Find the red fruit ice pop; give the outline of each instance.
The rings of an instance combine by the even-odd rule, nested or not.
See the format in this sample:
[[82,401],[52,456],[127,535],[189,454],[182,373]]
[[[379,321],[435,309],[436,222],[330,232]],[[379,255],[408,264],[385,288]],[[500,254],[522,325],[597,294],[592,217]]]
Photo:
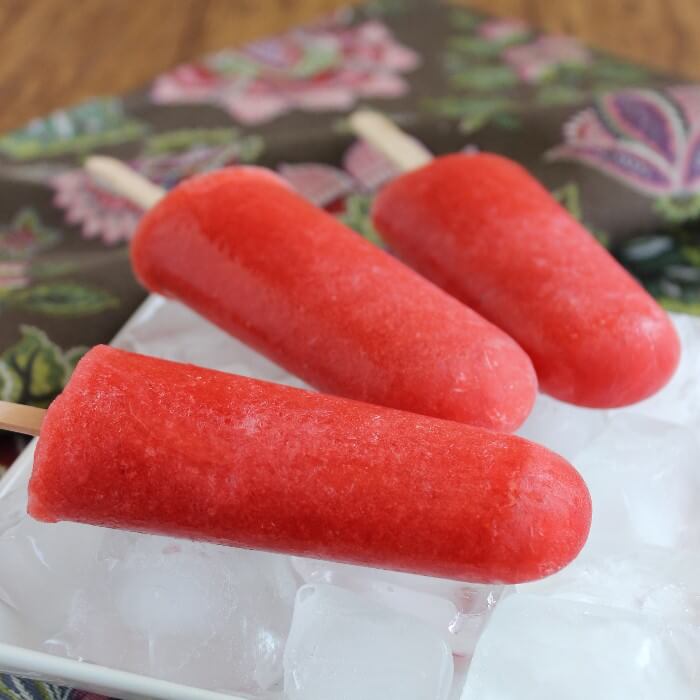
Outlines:
[[575,558],[587,536],[591,514],[590,496],[578,472],[559,456],[521,438],[456,423],[97,346],[80,361],[65,391],[52,403],[42,424],[29,490],[29,513],[43,521],[67,520],[401,570],[479,582],[522,582],[551,574]]
[[145,216],[133,240],[132,257],[135,273],[148,289],[179,300],[323,392],[504,431],[515,430],[530,412],[536,393],[536,377],[528,356],[506,334],[323,211],[303,199],[273,173],[260,168],[237,167],[193,178],[173,189]]
[[439,158],[390,182],[379,194],[373,206],[373,223],[394,252],[405,262],[511,335],[532,358],[542,390],[561,400],[588,407],[609,408],[635,403],[653,394],[670,379],[679,361],[680,345],[671,321],[654,300],[534,178],[516,163],[494,154],[454,154]]

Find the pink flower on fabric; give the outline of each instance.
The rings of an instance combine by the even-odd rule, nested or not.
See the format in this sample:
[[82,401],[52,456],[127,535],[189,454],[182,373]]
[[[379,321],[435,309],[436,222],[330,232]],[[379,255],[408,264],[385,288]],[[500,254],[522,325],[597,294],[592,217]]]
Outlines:
[[397,97],[408,92],[408,85],[401,74],[411,70],[418,64],[418,55],[395,40],[386,26],[377,21],[368,21],[353,27],[319,25],[311,28],[294,30],[284,35],[250,44],[239,50],[225,50],[210,56],[197,63],[180,66],[158,78],[152,86],[151,97],[155,103],[208,102],[222,106],[239,122],[251,124],[268,121],[293,109],[312,111],[347,110],[361,97]]
[[328,207],[337,202],[355,190],[355,182],[346,173],[335,167],[319,163],[304,163],[302,164],[283,164],[279,166],[278,172],[292,187],[296,191],[317,206],[322,207]]
[[299,194],[337,217],[345,224],[370,241],[380,246],[384,245],[372,226],[370,212],[373,190],[399,173],[395,167],[380,153],[364,141],[359,140],[354,142],[344,154],[342,168],[319,163],[280,164],[278,171]]
[[521,44],[507,48],[503,55],[505,60],[515,71],[521,80],[527,83],[538,83],[558,68],[562,66],[585,66],[592,62],[592,56],[589,50],[574,38],[562,36],[543,36],[530,43]]
[[352,175],[362,191],[374,191],[388,181],[401,174],[400,170],[385,156],[363,140],[357,140],[346,152],[343,159],[343,165],[346,171]]
[[660,91],[649,89],[630,89],[609,93],[599,98],[597,105],[583,110],[570,119],[564,128],[564,143],[546,154],[550,160],[566,159],[583,162],[613,177],[640,192],[653,197],[682,197],[700,193],[700,86],[679,86]]
[[[99,239],[109,246],[130,240],[144,212],[125,198],[114,194],[81,169],[62,172],[50,181],[55,191],[54,203],[66,211],[66,219],[69,223],[80,226],[84,237],[90,239]],[[233,142],[222,146],[197,146],[178,153],[166,153],[138,158],[130,163],[132,167],[153,182],[168,189],[184,178],[239,162],[241,154],[241,143]]]
[[[342,160],[342,168],[319,163],[282,164],[278,166],[278,172],[297,192],[318,206],[337,210],[347,196],[354,194],[371,195],[383,185],[401,174],[400,170],[385,156],[365,141],[357,139],[346,151]],[[478,149],[470,143],[461,150],[465,153],[473,153]]]
[[343,157],[343,169],[319,163],[283,164],[279,166],[278,171],[292,186],[300,194],[318,206],[333,208],[347,196],[353,193],[364,193],[371,192],[400,173],[396,167],[380,153],[364,141],[358,140],[352,144]]
[[0,260],[6,261],[19,260],[25,260],[43,251],[54,247],[60,239],[60,233],[44,225],[36,211],[30,207],[25,207],[15,214],[12,220],[7,225],[0,225]]
[[123,197],[113,194],[97,182],[82,169],[64,172],[54,177],[52,183],[55,191],[54,204],[66,210],[66,219],[69,223],[81,226],[83,237],[90,239],[101,239],[105,244],[112,245],[129,240],[143,213],[141,209]]
[[482,22],[478,28],[478,35],[485,39],[496,41],[506,41],[523,35],[531,31],[530,25],[520,20],[514,19],[494,19]]
[[18,289],[27,286],[29,283],[27,264],[23,262],[0,262],[0,289]]

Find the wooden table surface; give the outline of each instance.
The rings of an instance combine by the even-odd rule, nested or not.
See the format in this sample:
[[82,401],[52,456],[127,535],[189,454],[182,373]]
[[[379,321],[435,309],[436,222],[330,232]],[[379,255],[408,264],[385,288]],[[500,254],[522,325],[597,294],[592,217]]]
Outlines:
[[[326,11],[349,4],[347,0],[78,0],[0,0],[0,23],[4,57],[0,63],[0,132],[20,125],[28,119],[96,94],[117,94],[147,82],[154,74],[178,63],[219,48],[240,43],[304,22]],[[700,2],[696,0],[465,0],[462,4],[498,14],[519,17],[544,28],[576,35],[594,46],[693,78],[700,78]]]

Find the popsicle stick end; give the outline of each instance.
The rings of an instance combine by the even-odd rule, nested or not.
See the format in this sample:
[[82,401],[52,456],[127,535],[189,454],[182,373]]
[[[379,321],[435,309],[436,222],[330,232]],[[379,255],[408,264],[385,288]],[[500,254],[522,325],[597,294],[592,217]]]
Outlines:
[[433,156],[419,141],[403,131],[386,116],[378,112],[367,109],[359,109],[350,115],[349,122],[351,128],[357,136],[361,137],[390,160],[397,167],[404,172],[410,171],[424,166],[432,160]]
[[165,190],[154,184],[124,163],[114,158],[96,155],[87,158],[84,162],[84,169],[112,191],[128,199],[133,203],[146,210],[155,205],[165,195]]
[[0,401],[0,429],[32,436],[38,436],[47,410],[5,401]]

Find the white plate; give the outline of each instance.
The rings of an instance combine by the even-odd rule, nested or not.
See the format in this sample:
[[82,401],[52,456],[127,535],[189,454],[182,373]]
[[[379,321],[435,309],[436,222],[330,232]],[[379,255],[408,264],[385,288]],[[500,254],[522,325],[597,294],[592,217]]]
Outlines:
[[[173,683],[90,663],[81,662],[52,655],[26,647],[26,630],[0,606],[0,668],[3,672],[40,679],[128,700],[245,700],[239,697]],[[191,361],[217,366],[217,359],[227,357],[234,361],[231,368],[243,369],[242,363],[254,361],[258,363],[262,374],[271,373],[282,379],[283,371],[176,304],[151,295],[141,306],[114,339],[112,345],[133,349],[143,342],[142,350],[154,354],[172,355],[186,360],[192,353]],[[0,483],[0,502],[11,493],[24,492],[26,501],[26,489],[32,466],[35,440],[22,453]],[[167,344],[169,326],[181,329],[183,324],[192,324],[193,347],[176,347],[172,353],[158,353],[157,346],[159,341]],[[155,316],[159,316],[156,323],[151,323]],[[209,352],[201,350],[208,346]]]

